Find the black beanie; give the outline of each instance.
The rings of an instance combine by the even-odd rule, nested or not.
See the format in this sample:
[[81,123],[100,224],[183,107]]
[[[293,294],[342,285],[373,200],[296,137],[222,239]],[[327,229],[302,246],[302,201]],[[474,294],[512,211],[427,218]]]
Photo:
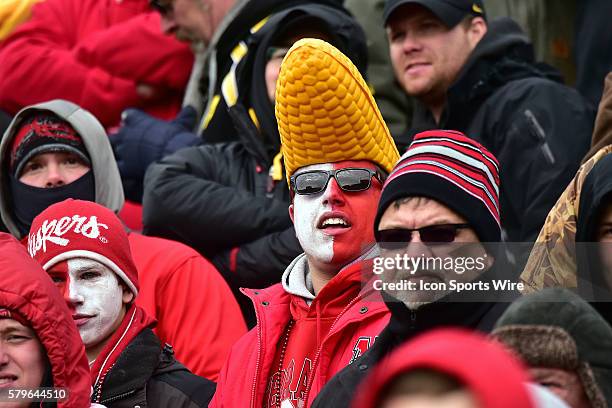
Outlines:
[[17,179],[20,176],[24,166],[29,160],[39,154],[53,152],[70,152],[79,156],[85,163],[90,164],[90,159],[81,137],[67,121],[61,119],[53,114],[44,112],[40,112],[32,116],[22,123],[13,140],[11,151],[11,165],[12,173]]

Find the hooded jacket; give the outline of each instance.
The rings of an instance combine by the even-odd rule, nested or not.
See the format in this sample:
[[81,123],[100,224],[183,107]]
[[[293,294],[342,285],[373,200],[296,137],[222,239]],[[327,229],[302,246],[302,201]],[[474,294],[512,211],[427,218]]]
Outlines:
[[[217,108],[222,94],[221,90],[223,81],[233,67],[232,51],[241,43],[248,39],[252,33],[252,28],[276,13],[304,4],[304,0],[261,0],[257,1],[243,0],[237,0],[217,28],[210,43],[198,58],[199,66],[194,66],[194,71],[199,68],[200,72],[193,72],[188,88],[185,103],[193,105],[200,114],[204,112],[202,116],[199,131],[206,128],[213,114],[224,114]],[[209,134],[211,143],[232,141],[238,139],[231,119],[220,122],[222,128],[213,134]],[[343,10],[342,0],[308,0],[308,4],[319,4]],[[198,92],[193,92],[196,87]]]
[[[609,157],[612,152],[612,145],[603,147],[584,163],[550,212],[531,252],[526,266],[519,279],[525,284],[524,293],[531,293],[549,287],[577,288],[582,297],[595,303],[591,303],[607,321],[612,324],[612,311],[610,307],[610,292],[605,283],[599,261],[599,254],[592,252],[597,248],[593,245],[595,226],[599,213],[599,208],[605,196],[604,192],[609,190],[607,177],[610,161]],[[608,163],[599,167],[599,162],[604,160]],[[591,173],[598,166],[599,170],[590,177]],[[584,190],[588,180],[590,186]],[[583,196],[583,190],[588,192]]]
[[457,378],[474,397],[481,408],[534,408],[535,404],[532,400],[526,382],[528,378],[523,366],[499,345],[488,341],[482,336],[462,330],[447,329],[432,332],[421,336],[403,345],[382,362],[367,379],[368,387],[362,387],[353,403],[352,408],[372,408],[379,407],[388,386],[403,374],[419,368],[428,368]]
[[332,42],[365,67],[366,50],[364,34],[356,21],[338,8],[317,4],[305,4],[282,11],[252,28],[253,35],[235,49],[238,58],[224,81],[224,92],[218,108],[212,113],[203,137],[209,141],[219,137],[227,141],[228,133],[224,130],[230,116],[235,128],[232,132],[240,141],[184,149],[150,166],[145,177],[145,187],[143,203],[143,219],[146,233],[176,239],[195,248],[213,262],[234,288],[241,286],[264,287],[278,282],[283,270],[301,251],[287,209],[291,201],[279,155],[280,141],[272,104],[267,95],[264,76],[267,50],[286,27],[305,17],[315,19],[328,27]]
[[[158,321],[155,331],[163,343],[169,343],[176,348],[177,358],[196,374],[215,380],[231,346],[246,330],[239,308],[227,285],[214,267],[193,250],[180,243],[130,232],[128,237],[132,254],[142,285],[137,304]],[[11,233],[20,239],[24,237],[16,220],[11,197],[9,159],[11,146],[16,132],[24,117],[36,110],[48,110],[69,122],[80,135],[90,156],[95,188],[95,201],[117,213],[123,207],[124,199],[120,176],[115,162],[110,144],[104,130],[95,117],[85,110],[67,101],[57,100],[26,108],[17,114],[0,143],[0,215]]]
[[[193,59],[188,46],[161,32],[159,14],[147,13],[149,6],[147,0],[47,0],[33,6],[31,18],[20,26],[0,46],[0,107],[13,115],[25,106],[56,98],[71,100],[93,113],[107,128],[118,124],[121,112],[127,107],[138,106],[164,118],[171,118],[177,113]],[[146,84],[166,93],[155,100],[144,101],[137,93],[137,85]]]
[[612,279],[603,277],[612,273],[601,262],[598,245],[596,244],[597,238],[598,223],[603,209],[612,202],[612,155],[608,154],[596,163],[585,179],[581,191],[579,205],[579,213],[576,224],[576,258],[578,281],[578,290],[587,299],[595,301],[593,305],[603,316],[607,321],[612,323],[612,308],[608,302],[612,301]]
[[[313,360],[296,361],[292,371],[288,369],[285,375],[297,382],[298,392],[304,392],[302,400],[306,407],[310,407],[315,397],[324,385],[334,374],[353,361],[372,344],[388,320],[389,313],[384,304],[372,289],[361,285],[364,271],[372,267],[365,255],[342,269],[323,288],[315,297],[309,287],[305,254],[296,258],[283,274],[282,283],[262,290],[243,290],[252,301],[257,315],[257,326],[235,344],[220,375],[216,392],[209,408],[257,407],[268,406],[263,397],[274,398],[267,390],[270,378],[278,374],[277,353],[290,321],[294,322],[292,333],[301,329],[316,337],[316,354]],[[306,382],[305,389],[298,385]]]
[[518,354],[530,366],[558,368],[577,373],[590,403],[593,408],[612,406],[612,328],[598,313],[576,294],[561,288],[549,288],[515,301],[500,318],[492,335]]
[[[478,302],[472,301],[477,294],[465,292],[456,295],[452,293],[437,301],[421,306],[415,310],[411,310],[403,303],[382,291],[382,296],[387,307],[391,313],[389,324],[383,329],[373,346],[362,355],[352,364],[346,367],[332,378],[325,386],[317,397],[312,406],[318,408],[349,408],[351,400],[372,368],[404,342],[412,339],[418,335],[435,329],[452,326],[487,333],[492,330],[496,321],[509,303],[485,301],[487,297]],[[498,274],[507,271],[495,271],[495,265],[479,279],[487,282]],[[453,297],[458,297],[457,301],[453,301]]]
[[560,83],[560,77],[550,67],[535,62],[531,44],[515,22],[507,18],[490,21],[486,34],[475,48],[453,84],[447,91],[447,102],[439,124],[422,104],[417,104],[413,121],[414,131],[438,128],[459,130],[487,147],[499,160],[502,191],[500,197],[506,240],[512,242],[529,242],[535,239],[549,211],[575,173],[588,148],[593,126],[594,112],[578,92]]
[[51,280],[41,267],[30,257],[25,248],[13,237],[4,233],[0,233],[0,299],[0,307],[16,311],[28,321],[42,344],[49,359],[54,387],[68,389],[68,400],[57,404],[57,408],[78,408],[89,407],[89,398],[91,391],[91,385],[89,379],[89,369],[84,347],[79,334],[64,300]]

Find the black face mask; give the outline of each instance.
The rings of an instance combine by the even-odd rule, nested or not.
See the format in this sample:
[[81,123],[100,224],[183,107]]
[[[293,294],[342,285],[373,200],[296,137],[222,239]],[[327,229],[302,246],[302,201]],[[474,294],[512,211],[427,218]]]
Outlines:
[[30,186],[21,182],[11,175],[10,179],[12,195],[12,202],[18,228],[21,236],[27,235],[34,218],[48,207],[53,204],[63,201],[69,198],[91,201],[95,201],[95,183],[92,170],[90,170],[78,179],[69,184],[63,186],[52,188],[42,188]]

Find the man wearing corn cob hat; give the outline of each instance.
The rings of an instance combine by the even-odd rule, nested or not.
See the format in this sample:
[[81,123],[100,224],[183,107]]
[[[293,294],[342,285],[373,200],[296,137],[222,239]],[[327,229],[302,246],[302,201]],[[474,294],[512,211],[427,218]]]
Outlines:
[[365,82],[348,58],[323,40],[303,39],[294,44],[282,63],[276,91],[276,112],[287,178],[293,197],[289,210],[299,240],[304,252],[290,264],[283,275],[281,283],[263,290],[243,290],[254,302],[258,325],[235,345],[220,375],[216,394],[210,407],[256,406],[268,408],[309,406],[325,382],[369,347],[388,320],[388,312],[383,303],[366,299],[370,292],[361,285],[362,272],[368,269],[373,252],[374,235],[372,227],[383,181],[399,157],[394,143]]

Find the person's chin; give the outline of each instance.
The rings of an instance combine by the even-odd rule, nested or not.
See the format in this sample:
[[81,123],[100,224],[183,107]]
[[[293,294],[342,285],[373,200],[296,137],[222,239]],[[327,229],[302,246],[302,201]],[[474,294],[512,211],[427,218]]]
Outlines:
[[399,290],[394,291],[387,291],[387,293],[406,306],[410,310],[415,311],[424,306],[432,303],[444,297],[445,293],[439,292],[434,293],[427,291],[419,291]]

